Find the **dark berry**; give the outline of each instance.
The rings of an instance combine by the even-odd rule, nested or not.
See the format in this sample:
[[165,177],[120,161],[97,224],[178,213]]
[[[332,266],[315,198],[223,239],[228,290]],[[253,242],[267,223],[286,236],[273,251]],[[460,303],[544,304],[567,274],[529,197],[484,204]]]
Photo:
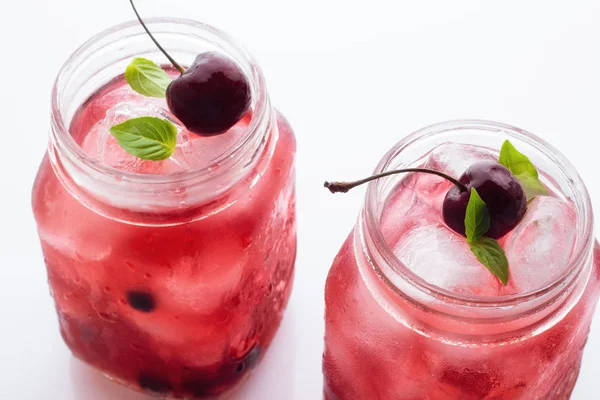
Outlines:
[[171,83],[167,90],[167,102],[171,111],[185,126],[188,130],[202,136],[211,136],[221,134],[227,131],[237,123],[249,109],[251,102],[250,86],[247,77],[238,65],[231,60],[215,52],[207,52],[197,56],[193,64],[178,78]]
[[153,311],[156,307],[156,303],[154,297],[149,293],[141,291],[136,290],[127,292],[127,300],[130,306],[135,309],[142,312],[148,313]]
[[219,367],[217,371],[188,370],[185,378],[182,383],[184,389],[196,397],[214,396],[220,394],[238,383],[247,372],[256,366],[260,358],[261,352],[259,347],[255,345],[247,354],[240,358],[233,358]]
[[236,370],[239,373],[243,372],[250,369],[254,368],[257,364],[260,358],[260,350],[258,346],[255,346],[246,354],[238,364]]
[[465,215],[470,196],[470,189],[475,188],[482,199],[486,204],[490,217],[490,227],[485,236],[496,239],[501,238],[518,224],[524,215],[527,207],[525,194],[520,183],[507,168],[496,162],[487,161],[477,163],[468,168],[466,172],[459,179],[469,190],[463,191],[455,185],[448,191],[443,204],[443,217],[446,224],[454,231],[465,236]]
[[172,390],[172,385],[165,379],[160,378],[148,373],[141,373],[138,378],[138,382],[141,388],[147,390],[157,393],[164,393],[168,392]]

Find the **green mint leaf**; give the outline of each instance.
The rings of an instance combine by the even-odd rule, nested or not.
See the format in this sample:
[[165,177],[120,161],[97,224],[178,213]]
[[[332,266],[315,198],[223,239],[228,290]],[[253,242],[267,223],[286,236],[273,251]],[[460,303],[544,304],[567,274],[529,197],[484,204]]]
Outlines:
[[528,201],[538,195],[548,195],[548,190],[539,179],[538,171],[531,162],[528,157],[518,151],[508,139],[503,144],[500,153],[499,162],[511,171],[511,172],[521,183]]
[[475,188],[471,188],[470,196],[465,215],[465,231],[468,243],[472,243],[476,241],[488,231],[490,227],[490,217],[485,203],[481,198]]
[[110,130],[111,134],[115,137],[122,148],[130,154],[142,159],[157,161],[169,158],[175,150],[177,131],[176,127],[169,121],[153,117],[141,117],[139,118],[131,119],[120,124],[113,126]]
[[516,176],[521,183],[528,202],[534,198],[539,195],[548,195],[548,190],[541,182],[537,177],[520,176]]
[[480,262],[495,276],[506,286],[508,282],[508,277],[509,267],[507,258],[505,252],[496,240],[485,237],[480,237],[475,241],[470,243],[470,248]]
[[481,198],[475,188],[471,188],[469,200],[466,210],[465,219],[465,231],[470,248],[481,264],[482,264],[505,285],[508,283],[508,261],[505,252],[496,240],[484,236],[490,227],[490,215],[485,203]]
[[161,67],[150,60],[142,58],[135,58],[126,69],[125,76],[126,80],[133,90],[145,96],[150,97],[162,98],[166,97],[166,91],[172,79]]

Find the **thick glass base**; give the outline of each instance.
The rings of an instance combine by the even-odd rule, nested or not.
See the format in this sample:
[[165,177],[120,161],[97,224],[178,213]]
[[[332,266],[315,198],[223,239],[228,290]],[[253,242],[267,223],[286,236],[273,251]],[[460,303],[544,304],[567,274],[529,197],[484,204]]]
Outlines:
[[[198,400],[198,397],[191,396],[173,396],[147,391],[149,390],[142,390],[137,386],[115,377],[103,371],[96,371],[106,379],[130,390],[148,395],[161,400]],[[204,400],[229,400],[233,399],[240,389],[253,373],[251,372],[246,375],[233,387],[227,392],[220,395],[208,397],[203,397]],[[82,360],[80,360],[90,367],[94,367]]]

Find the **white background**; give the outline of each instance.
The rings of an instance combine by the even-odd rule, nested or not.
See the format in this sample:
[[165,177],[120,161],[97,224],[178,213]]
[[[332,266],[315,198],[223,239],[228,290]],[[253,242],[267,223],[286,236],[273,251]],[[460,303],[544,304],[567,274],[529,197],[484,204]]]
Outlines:
[[[298,138],[298,200],[299,250],[295,288],[282,328],[263,364],[237,399],[320,399],[322,390],[321,361],[323,327],[323,285],[330,263],[353,225],[364,195],[363,189],[344,197],[328,195],[321,186],[323,180],[357,178],[370,172],[385,151],[406,134],[431,123],[458,118],[481,118],[503,121],[537,133],[562,150],[580,171],[590,190],[595,210],[600,210],[597,138],[600,133],[597,116],[600,112],[600,1],[491,1],[457,0],[450,1],[256,0],[168,1],[142,0],[139,5],[144,15],[187,16],[218,26],[239,39],[255,55],[264,69],[273,101],[291,121]],[[46,145],[49,92],[56,72],[76,46],[101,29],[134,17],[126,0],[33,0],[4,2],[0,10],[1,78],[0,170],[2,175],[0,235],[0,398],[10,400],[56,399],[67,400],[139,400],[146,399],[107,382],[72,358],[60,339],[30,207],[30,188]],[[581,375],[573,399],[599,399],[597,373],[600,360],[600,314],[588,342]]]

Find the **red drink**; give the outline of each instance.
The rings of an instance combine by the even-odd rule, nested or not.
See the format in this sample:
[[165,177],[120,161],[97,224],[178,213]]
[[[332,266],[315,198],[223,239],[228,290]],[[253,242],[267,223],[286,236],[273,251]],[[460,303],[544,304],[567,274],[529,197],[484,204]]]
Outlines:
[[424,174],[395,175],[370,184],[365,205],[357,224],[333,263],[326,286],[326,330],[324,364],[326,399],[435,400],[568,399],[578,376],[583,349],[600,290],[600,252],[594,250],[592,213],[586,189],[571,165],[558,152],[536,137],[505,125],[476,121],[459,121],[432,126],[408,137],[391,150],[378,167],[377,172],[421,165],[459,177],[474,162],[497,159],[501,142],[508,138],[522,148],[542,173],[551,195],[537,197],[529,204],[527,213],[517,227],[499,240],[510,262],[510,282],[505,287],[475,258],[464,238],[449,229],[442,220],[441,209],[445,195],[452,184],[436,176]]
[[87,43],[70,59],[57,80],[53,101],[51,144],[41,166],[33,189],[33,206],[63,337],[73,354],[114,379],[132,387],[176,398],[206,398],[228,392],[246,377],[263,356],[279,326],[292,286],[296,248],[294,155],[296,139],[284,118],[271,108],[261,72],[250,57],[222,33],[192,21],[162,19],[150,23],[155,34],[183,60],[190,61],[201,50],[225,51],[247,72],[253,91],[252,111],[225,134],[209,138],[195,136],[179,125],[178,145],[173,156],[165,161],[143,161],[124,152],[108,132],[110,126],[130,117],[155,115],[170,118],[163,98],[150,100],[134,92],[123,80],[124,58],[150,54],[149,58],[162,59],[138,24],[127,24],[104,33]]

